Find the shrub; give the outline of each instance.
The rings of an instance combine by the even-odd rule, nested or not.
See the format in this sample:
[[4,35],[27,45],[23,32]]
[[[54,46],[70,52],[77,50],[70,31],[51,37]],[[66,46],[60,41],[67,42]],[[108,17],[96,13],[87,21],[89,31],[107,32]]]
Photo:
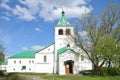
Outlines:
[[7,80],[24,80],[20,77],[19,77],[17,73],[9,73],[6,79]]
[[100,71],[100,74],[104,76],[120,76],[120,68],[116,67],[111,68],[103,67],[102,67]]
[[3,76],[4,74],[4,70],[0,70],[0,76]]
[[81,74],[86,76],[91,75],[93,74],[92,70],[83,70],[79,72]]

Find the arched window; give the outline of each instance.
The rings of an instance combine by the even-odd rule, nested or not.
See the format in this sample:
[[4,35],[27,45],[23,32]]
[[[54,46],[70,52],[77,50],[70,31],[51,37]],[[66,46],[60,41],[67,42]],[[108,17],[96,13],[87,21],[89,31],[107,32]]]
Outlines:
[[70,29],[66,29],[66,35],[70,35]]
[[59,32],[58,34],[60,35],[63,35],[63,29],[59,29],[58,33]]
[[44,58],[44,62],[47,62],[47,56],[45,54]]

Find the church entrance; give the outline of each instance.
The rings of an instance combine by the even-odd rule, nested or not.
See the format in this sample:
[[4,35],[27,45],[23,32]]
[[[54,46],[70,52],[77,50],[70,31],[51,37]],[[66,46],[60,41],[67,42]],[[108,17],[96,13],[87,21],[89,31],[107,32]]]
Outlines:
[[65,68],[65,72],[67,75],[72,74],[73,74],[73,69],[74,61],[70,60],[64,62]]

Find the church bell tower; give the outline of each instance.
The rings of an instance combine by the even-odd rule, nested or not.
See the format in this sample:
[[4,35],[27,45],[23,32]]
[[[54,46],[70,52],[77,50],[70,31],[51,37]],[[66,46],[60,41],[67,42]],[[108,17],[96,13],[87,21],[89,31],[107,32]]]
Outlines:
[[55,36],[54,34],[55,38],[55,63],[56,63],[54,68],[55,68],[57,69],[54,69],[54,73],[55,71],[57,74],[58,70],[57,72],[58,69],[57,68],[59,68],[57,64],[58,64],[58,60],[57,62],[58,58],[58,50],[61,48],[65,47],[69,47],[73,44],[71,44],[71,39],[69,38],[72,34],[73,36],[74,30],[73,32],[73,28],[67,20],[65,16],[65,14],[64,10],[62,10],[61,15],[61,16],[58,23],[55,28]]

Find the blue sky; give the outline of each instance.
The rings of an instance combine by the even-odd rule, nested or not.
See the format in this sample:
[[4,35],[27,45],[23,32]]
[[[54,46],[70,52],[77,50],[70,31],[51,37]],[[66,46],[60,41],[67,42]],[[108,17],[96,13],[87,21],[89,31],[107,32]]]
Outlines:
[[114,2],[115,3],[120,4],[120,0],[0,0],[0,44],[1,44],[6,48],[5,52],[6,56],[10,56],[14,54],[18,53],[24,50],[37,50],[43,48],[43,47],[48,45],[54,43],[54,28],[56,24],[57,24],[60,17],[61,16],[62,6],[64,6],[64,11],[65,9],[66,16],[69,22],[73,25],[79,16],[80,18],[84,13],[89,13],[92,11],[99,15],[100,13],[104,11],[107,6],[110,2]]

